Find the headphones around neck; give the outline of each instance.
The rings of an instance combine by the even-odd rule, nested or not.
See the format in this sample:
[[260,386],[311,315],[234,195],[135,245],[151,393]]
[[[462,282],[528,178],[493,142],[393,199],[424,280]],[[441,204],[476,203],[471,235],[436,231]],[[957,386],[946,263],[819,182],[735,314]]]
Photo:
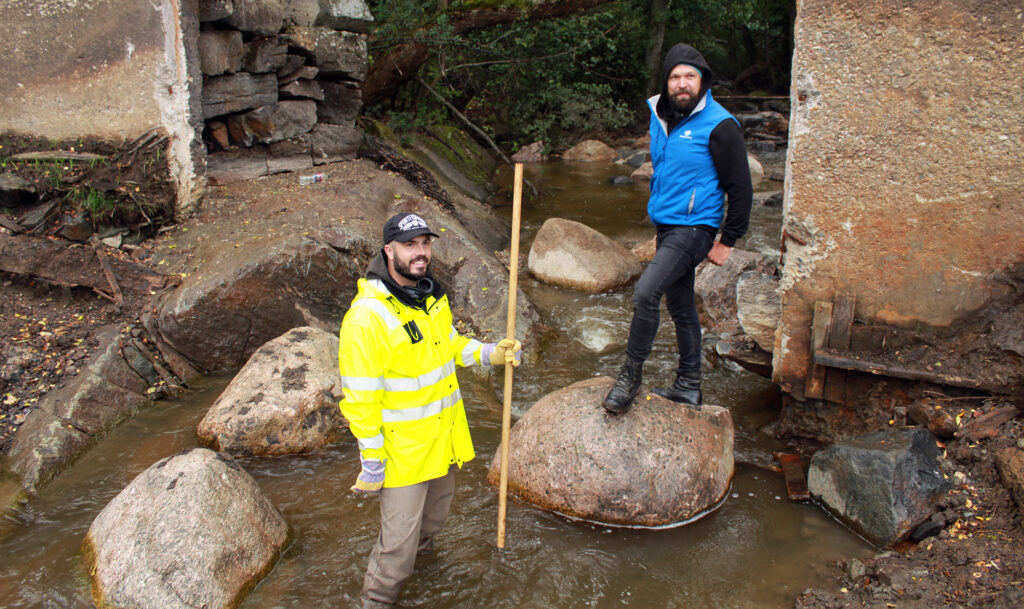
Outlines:
[[434,291],[434,283],[429,277],[423,277],[418,280],[416,286],[402,286],[403,290],[416,302],[421,302]]

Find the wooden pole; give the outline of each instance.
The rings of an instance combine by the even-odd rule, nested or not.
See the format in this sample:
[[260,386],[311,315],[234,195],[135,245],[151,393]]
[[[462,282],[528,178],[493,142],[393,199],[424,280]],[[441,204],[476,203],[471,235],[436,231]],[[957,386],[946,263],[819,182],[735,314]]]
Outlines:
[[[513,364],[507,361],[505,367],[502,421],[498,522],[497,527],[497,547],[503,550],[505,543],[505,523],[507,504],[509,445],[511,418],[511,403],[513,380]],[[515,339],[517,286],[523,171],[523,164],[515,163],[514,170],[513,210],[510,256],[510,271],[506,338]]]

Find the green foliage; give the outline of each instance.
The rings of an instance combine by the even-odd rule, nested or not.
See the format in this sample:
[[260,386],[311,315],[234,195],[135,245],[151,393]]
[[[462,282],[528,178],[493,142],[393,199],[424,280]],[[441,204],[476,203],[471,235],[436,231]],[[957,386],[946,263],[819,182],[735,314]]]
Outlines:
[[[650,0],[620,0],[557,19],[523,21],[456,34],[453,25],[463,12],[479,8],[520,9],[525,13],[535,2],[524,0],[452,0],[448,2],[405,0],[372,0],[368,3],[377,21],[369,49],[374,57],[382,56],[394,45],[413,40],[429,45],[432,59],[421,67],[418,75],[507,150],[542,139],[548,149],[568,146],[586,134],[640,126],[647,121],[643,100],[647,95],[644,59],[649,41]],[[755,63],[770,75],[769,82],[752,82],[752,88],[784,90],[788,85],[794,0],[675,0],[668,14],[664,49],[677,42],[688,42],[701,50],[720,78],[733,79]],[[368,115],[385,122],[398,134],[458,120],[431,94],[412,79],[387,103],[365,109]]]
[[69,194],[70,197],[77,200],[82,207],[94,215],[101,215],[108,214],[113,211],[118,206],[118,202],[104,193],[91,187],[87,187],[79,189],[74,189]]

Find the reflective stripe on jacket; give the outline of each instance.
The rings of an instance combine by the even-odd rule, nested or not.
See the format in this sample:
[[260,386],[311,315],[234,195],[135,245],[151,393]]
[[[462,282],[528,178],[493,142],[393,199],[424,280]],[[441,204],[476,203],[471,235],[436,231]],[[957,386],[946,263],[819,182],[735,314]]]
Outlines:
[[482,343],[459,335],[454,328],[447,297],[427,296],[424,309],[409,307],[393,296],[380,279],[359,279],[357,294],[344,318],[340,332],[339,363],[344,396],[340,408],[358,442],[363,459],[385,459],[385,487],[401,487],[444,476],[453,462],[460,467],[475,456],[463,403],[455,373],[456,367],[481,364]]

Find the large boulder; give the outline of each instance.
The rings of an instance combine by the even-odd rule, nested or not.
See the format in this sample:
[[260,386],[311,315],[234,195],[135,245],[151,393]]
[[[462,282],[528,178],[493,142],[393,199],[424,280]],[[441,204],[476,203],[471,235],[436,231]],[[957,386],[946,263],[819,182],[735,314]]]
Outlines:
[[[717,506],[726,495],[734,473],[733,423],[728,409],[704,404],[699,410],[665,400],[642,389],[632,409],[624,415],[610,415],[600,405],[613,381],[606,376],[582,381],[543,397],[512,427],[509,446],[508,488],[528,502],[572,517],[609,524],[652,527],[684,523],[701,516]],[[499,481],[500,450],[492,461],[488,479],[493,485]]]
[[277,455],[309,452],[340,440],[346,426],[338,406],[342,393],[337,359],[338,336],[314,327],[300,327],[292,330],[260,347],[252,356],[209,410],[198,426],[197,433],[200,444],[237,455]]
[[158,319],[160,334],[175,349],[207,371],[240,367],[259,346],[295,327],[310,325],[325,328],[337,328],[356,291],[356,281],[362,275],[364,264],[351,252],[368,256],[373,247],[356,237],[348,243],[351,253],[341,252],[322,240],[292,233],[244,241],[240,244],[216,243],[202,253],[207,262],[202,273],[190,275],[161,305]]
[[881,547],[892,545],[906,537],[935,511],[935,505],[949,487],[937,462],[941,452],[933,435],[923,428],[906,430],[877,432],[848,439],[817,452],[812,458],[808,474],[808,490],[817,500],[838,518],[873,543]]
[[696,301],[702,327],[706,330],[726,336],[741,333],[738,319],[736,287],[740,277],[744,272],[753,271],[770,274],[774,267],[771,259],[762,254],[740,250],[734,248],[725,264],[718,266],[705,261],[699,265],[696,272],[695,287]]
[[528,270],[542,281],[594,293],[605,291],[621,286],[635,279],[643,271],[640,262],[628,249],[593,229],[579,222],[558,218],[549,218],[538,232],[529,252]]
[[563,153],[562,157],[565,161],[588,162],[612,162],[617,158],[618,154],[615,150],[603,142],[596,140],[585,140]]
[[99,608],[224,609],[236,607],[245,593],[270,571],[288,540],[288,527],[281,515],[251,477],[229,456],[203,449],[194,449],[161,460],[140,474],[100,512],[91,525],[82,545],[92,583],[93,600]]

